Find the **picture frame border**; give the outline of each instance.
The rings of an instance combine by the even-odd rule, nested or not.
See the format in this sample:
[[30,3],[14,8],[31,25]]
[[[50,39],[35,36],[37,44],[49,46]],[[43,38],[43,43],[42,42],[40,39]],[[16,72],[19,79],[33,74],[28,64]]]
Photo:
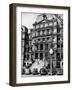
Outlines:
[[[9,39],[10,37],[9,42],[9,68],[10,66],[9,71],[9,84],[12,86],[25,86],[40,85],[55,84],[70,83],[70,7],[64,6],[59,6],[45,5],[30,4],[21,4],[17,3],[13,3],[9,5],[9,25],[10,23],[9,28],[10,28],[9,33]],[[53,81],[49,82],[43,82],[29,83],[21,83],[17,84],[16,81],[16,8],[19,7],[30,7],[35,8],[33,7],[42,8],[49,8],[53,9],[51,8],[56,9],[64,9],[68,10],[68,80],[66,81],[55,81],[51,82]]]

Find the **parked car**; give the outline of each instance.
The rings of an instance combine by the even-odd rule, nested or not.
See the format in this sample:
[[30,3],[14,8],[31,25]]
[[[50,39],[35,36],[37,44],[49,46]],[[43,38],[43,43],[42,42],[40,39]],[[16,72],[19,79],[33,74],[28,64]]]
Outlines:
[[61,69],[57,69],[57,75],[63,75],[63,69],[59,68]]
[[47,75],[48,73],[46,69],[45,68],[41,68],[40,70],[40,74],[43,75]]
[[25,69],[22,69],[22,75],[25,74]]
[[53,68],[52,71],[52,75],[56,75],[57,73],[57,72],[56,68]]
[[25,69],[25,74],[28,75],[32,74],[30,69]]
[[34,68],[32,74],[35,75],[39,74],[38,71],[38,69],[36,68]]

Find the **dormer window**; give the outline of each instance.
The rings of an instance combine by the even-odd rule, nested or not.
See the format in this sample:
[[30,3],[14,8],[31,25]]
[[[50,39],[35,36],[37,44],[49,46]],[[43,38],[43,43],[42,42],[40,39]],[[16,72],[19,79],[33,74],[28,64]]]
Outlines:
[[43,19],[47,19],[47,18],[46,14],[43,14]]

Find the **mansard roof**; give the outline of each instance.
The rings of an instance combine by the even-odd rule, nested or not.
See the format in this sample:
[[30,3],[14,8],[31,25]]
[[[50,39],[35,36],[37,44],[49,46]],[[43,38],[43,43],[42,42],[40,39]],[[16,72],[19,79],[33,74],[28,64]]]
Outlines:
[[32,25],[36,25],[44,22],[48,22],[53,20],[57,20],[58,22],[63,23],[63,19],[62,15],[56,14],[42,14],[38,15],[34,24]]

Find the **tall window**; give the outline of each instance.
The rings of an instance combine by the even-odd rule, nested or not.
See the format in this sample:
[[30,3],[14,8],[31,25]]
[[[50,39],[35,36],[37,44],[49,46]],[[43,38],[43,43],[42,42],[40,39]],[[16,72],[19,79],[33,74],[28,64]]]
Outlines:
[[61,53],[61,59],[63,59],[63,53]]
[[38,45],[36,45],[36,49],[38,50]]
[[63,43],[61,43],[61,48],[63,48]]
[[57,40],[60,40],[60,36],[57,36]]
[[27,60],[29,60],[29,53],[27,56]]
[[40,35],[40,31],[38,31],[38,35]]
[[43,53],[40,53],[40,59],[43,59]]
[[59,62],[60,59],[60,53],[57,53],[57,58]]
[[48,58],[48,53],[46,51],[45,56],[46,61]]
[[35,59],[38,59],[38,53],[35,53]]
[[57,27],[57,32],[60,33],[60,29],[58,28]]
[[57,46],[57,48],[60,48],[60,43],[58,41]]
[[43,30],[43,35],[45,32],[45,30]]
[[49,33],[49,29],[47,29],[47,33]]
[[48,44],[45,44],[45,50],[48,50]]
[[40,50],[43,50],[43,44],[40,44]]

